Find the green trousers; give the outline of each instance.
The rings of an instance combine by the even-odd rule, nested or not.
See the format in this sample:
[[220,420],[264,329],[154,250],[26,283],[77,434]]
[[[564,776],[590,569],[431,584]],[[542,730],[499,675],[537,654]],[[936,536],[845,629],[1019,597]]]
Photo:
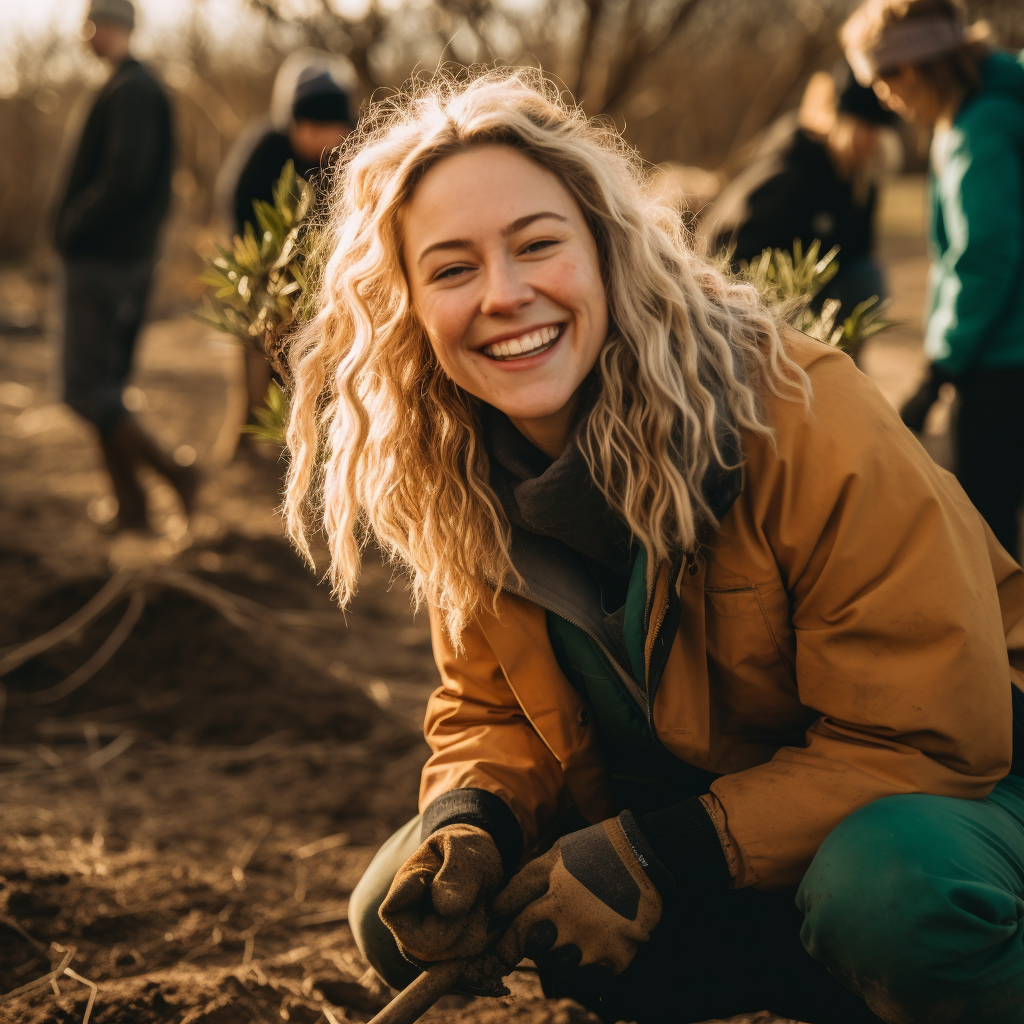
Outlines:
[[[579,968],[564,976],[540,978],[548,996],[575,998],[606,1021],[635,1020],[642,1024],[680,1024],[764,1009],[814,1024],[1024,1024],[1024,778],[1005,778],[985,800],[969,801],[923,794],[884,798],[855,811],[826,838],[797,891],[732,890],[683,907],[666,902],[662,920],[626,972],[616,977],[599,968]],[[417,972],[403,957],[376,913],[399,867],[420,842],[418,817],[402,828],[382,847],[351,896],[349,918],[359,949],[391,986],[404,987]]]

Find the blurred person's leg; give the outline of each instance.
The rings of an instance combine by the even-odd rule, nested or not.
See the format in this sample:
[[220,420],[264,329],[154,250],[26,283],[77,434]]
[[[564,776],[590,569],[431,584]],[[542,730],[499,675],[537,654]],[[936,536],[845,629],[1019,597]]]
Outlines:
[[957,477],[972,502],[986,520],[1000,542],[1016,560],[1021,558],[1019,514],[1024,496],[1024,367],[1009,366],[971,370],[956,384],[960,400],[956,423]]
[[147,465],[167,480],[178,494],[186,517],[190,517],[194,510],[197,494],[201,480],[199,472],[194,465],[180,466],[142,426],[140,422],[130,413],[126,412],[109,432],[103,435],[105,444],[113,447],[119,459],[132,466]]
[[118,527],[123,528],[143,528],[148,525],[145,493],[135,472],[140,464],[148,464],[171,483],[178,493],[188,514],[193,508],[199,477],[194,467],[181,467],[146,433],[124,405],[122,394],[132,367],[132,361],[152,278],[151,261],[121,264],[95,260],[68,261],[65,270],[66,299],[63,356],[64,400],[96,428],[107,471],[118,503]]
[[67,262],[65,266],[65,315],[62,358],[63,400],[81,416],[102,432],[110,428],[126,411],[121,397],[130,365],[134,338],[128,328],[133,321],[137,332],[136,312],[122,294],[116,267],[108,263],[82,259]]
[[120,528],[142,528],[147,525],[146,496],[136,476],[134,460],[127,458],[110,436],[112,429],[127,412],[122,400],[122,392],[130,365],[134,338],[130,339],[128,351],[124,351],[127,332],[124,322],[118,323],[118,311],[126,312],[113,283],[114,274],[109,264],[88,260],[73,260],[64,264],[65,308],[62,356],[63,400],[97,430],[101,450],[117,504],[117,523]]

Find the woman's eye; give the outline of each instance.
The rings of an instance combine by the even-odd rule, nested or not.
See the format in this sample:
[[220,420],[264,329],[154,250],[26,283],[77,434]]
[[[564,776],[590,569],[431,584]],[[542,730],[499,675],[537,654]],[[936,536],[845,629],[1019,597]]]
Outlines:
[[470,269],[469,267],[462,265],[447,267],[436,274],[434,279],[437,280],[455,277]]
[[524,253],[537,252],[554,245],[557,244],[557,240],[553,239],[542,239],[529,244],[521,251]]

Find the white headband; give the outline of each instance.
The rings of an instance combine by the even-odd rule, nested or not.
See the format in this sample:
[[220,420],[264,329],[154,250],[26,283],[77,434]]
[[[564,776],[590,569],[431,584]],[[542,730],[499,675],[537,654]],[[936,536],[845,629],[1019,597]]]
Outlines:
[[860,84],[867,86],[882,72],[892,71],[904,64],[915,64],[954,53],[963,43],[965,35],[963,26],[955,19],[943,16],[927,16],[894,23],[887,27],[870,51],[858,50],[847,55],[855,76]]

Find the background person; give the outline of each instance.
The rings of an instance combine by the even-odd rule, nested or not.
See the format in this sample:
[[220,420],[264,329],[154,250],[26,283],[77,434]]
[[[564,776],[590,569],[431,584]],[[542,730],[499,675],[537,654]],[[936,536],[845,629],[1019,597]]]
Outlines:
[[64,400],[95,427],[118,506],[117,523],[120,528],[147,528],[147,498],[136,473],[146,463],[173,484],[188,515],[192,510],[199,478],[194,466],[178,466],[124,406],[121,394],[128,377],[151,283],[160,228],[169,208],[173,146],[170,109],[163,89],[150,70],[131,56],[130,38],[134,24],[134,7],[128,0],[93,0],[87,15],[87,39],[93,52],[111,66],[111,75],[97,97],[83,129],[64,194],[56,215],[55,242],[63,260],[65,287],[65,317],[62,358]]
[[954,382],[960,399],[955,429],[957,477],[1002,544],[1017,558],[1020,553],[1018,516],[1024,490],[1024,56],[992,51],[984,25],[968,27],[958,0],[872,0],[857,11],[842,30],[847,55],[862,82],[871,83],[884,103],[904,118],[935,130],[930,153],[931,233],[932,264],[926,313],[925,351],[931,363],[925,382],[901,412],[906,423],[919,431],[943,383]]
[[233,191],[235,229],[240,235],[248,221],[257,227],[253,211],[253,200],[273,201],[273,189],[286,163],[292,161],[298,174],[310,181],[328,168],[332,155],[352,129],[349,95],[326,70],[311,68],[298,76],[291,108],[291,119],[285,131],[271,127],[257,138],[239,173]]
[[882,107],[872,91],[851,79],[837,99],[833,76],[820,71],[809,82],[798,113],[785,115],[766,130],[764,140],[751,163],[723,191],[704,218],[702,233],[710,239],[713,252],[731,248],[734,267],[757,258],[767,247],[791,251],[797,238],[805,251],[815,239],[820,240],[822,256],[838,244],[838,273],[815,299],[817,308],[829,297],[841,301],[841,316],[849,315],[857,304],[873,296],[886,297],[883,273],[875,257],[875,213],[878,180],[897,170],[902,162],[902,145],[892,126],[894,115]]
[[[266,124],[256,133],[248,134],[239,141],[240,152],[230,156],[225,164],[225,174],[236,179],[225,187],[230,190],[235,232],[243,235],[246,223],[250,223],[259,235],[252,202],[259,200],[273,203],[273,189],[288,161],[292,161],[297,174],[311,182],[328,169],[334,152],[352,129],[349,95],[326,70],[313,65],[298,74],[290,107],[290,120],[284,130]],[[256,423],[255,410],[263,406],[272,376],[271,368],[264,356],[246,349],[244,353],[244,374],[246,401],[245,423]]]
[[287,517],[301,545],[304,510],[316,509],[333,557],[330,573],[344,604],[353,596],[363,542],[371,535],[410,570],[415,594],[428,605],[440,684],[428,705],[419,815],[386,842],[351,895],[348,918],[360,950],[391,985],[404,985],[423,963],[479,952],[492,922],[503,931],[495,952],[507,968],[531,956],[549,996],[572,996],[605,1020],[682,1023],[764,1009],[819,1024],[943,1019],[950,1024],[1019,1024],[1024,995],[1024,781],[1013,759],[1013,704],[1023,705],[1024,574],[1001,549],[954,479],[931,461],[869,379],[837,350],[779,326],[751,288],[723,275],[692,250],[680,218],[657,202],[619,135],[565,103],[539,73],[518,69],[457,85],[443,78],[377,106],[338,183],[333,253],[322,284],[320,313],[294,339]]

